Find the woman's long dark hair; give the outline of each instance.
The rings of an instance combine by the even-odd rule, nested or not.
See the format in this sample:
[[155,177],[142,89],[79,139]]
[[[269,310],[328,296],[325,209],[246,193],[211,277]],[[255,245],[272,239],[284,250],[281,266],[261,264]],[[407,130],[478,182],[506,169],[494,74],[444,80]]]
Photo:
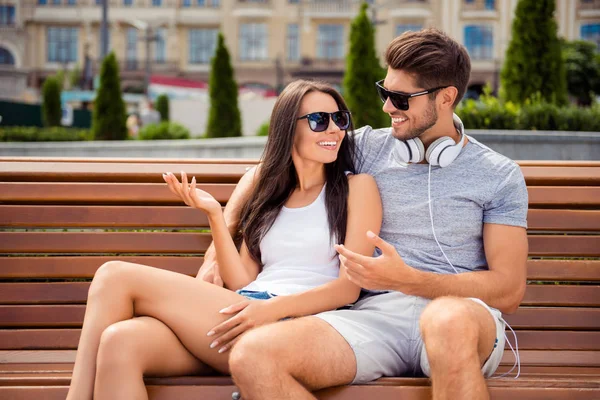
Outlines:
[[[263,153],[256,185],[248,201],[241,210],[240,233],[246,244],[253,259],[261,264],[260,242],[272,226],[283,205],[298,185],[298,178],[292,159],[292,151],[298,115],[303,98],[308,93],[317,91],[330,95],[337,103],[339,110],[349,110],[340,93],[326,83],[312,81],[298,80],[288,85],[278,97],[271,116],[267,142]],[[354,173],[357,153],[353,138],[348,132],[353,130],[352,121],[342,142],[336,160],[325,165],[326,184],[325,201],[331,238],[338,243],[344,243],[347,225],[347,201],[349,189],[345,171]]]

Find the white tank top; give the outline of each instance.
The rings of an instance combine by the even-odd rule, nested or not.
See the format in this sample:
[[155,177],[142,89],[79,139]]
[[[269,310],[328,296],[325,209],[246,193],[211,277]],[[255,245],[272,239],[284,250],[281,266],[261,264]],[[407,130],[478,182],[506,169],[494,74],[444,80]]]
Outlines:
[[308,290],[324,284],[336,279],[339,275],[339,260],[331,239],[325,202],[325,185],[314,202],[304,207],[296,208],[283,207],[272,226],[260,243],[261,256],[263,269],[256,279],[244,288],[245,290],[260,291],[266,291],[278,295],[288,295]]

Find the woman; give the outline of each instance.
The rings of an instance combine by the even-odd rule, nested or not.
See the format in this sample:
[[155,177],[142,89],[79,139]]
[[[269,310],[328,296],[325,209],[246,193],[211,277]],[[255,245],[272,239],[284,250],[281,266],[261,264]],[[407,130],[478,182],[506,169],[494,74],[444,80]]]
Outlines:
[[147,399],[143,375],[162,376],[200,374],[210,367],[228,374],[228,350],[246,330],[285,318],[309,315],[343,306],[356,300],[360,290],[340,269],[333,244],[342,243],[354,251],[367,255],[373,254],[373,247],[364,237],[367,231],[379,232],[381,221],[381,201],[373,178],[365,175],[345,175],[354,171],[354,146],[346,130],[352,129],[348,110],[341,96],[327,84],[297,80],[283,91],[275,104],[271,119],[269,136],[260,169],[257,188],[243,209],[240,224],[243,242],[239,254],[224,222],[220,205],[211,195],[196,188],[195,178],[188,184],[187,176],[182,171],[182,183],[171,173],[163,175],[168,187],[188,204],[203,211],[208,215],[222,277],[227,289],[181,274],[131,263],[115,261],[104,264],[96,273],[91,286],[68,399]]

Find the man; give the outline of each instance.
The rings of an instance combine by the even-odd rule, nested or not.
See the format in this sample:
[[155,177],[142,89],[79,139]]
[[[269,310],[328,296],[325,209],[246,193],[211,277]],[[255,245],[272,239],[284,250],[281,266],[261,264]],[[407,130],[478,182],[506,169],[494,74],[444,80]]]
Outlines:
[[[352,281],[369,291],[349,310],[340,310],[259,327],[242,336],[232,350],[230,361],[231,372],[245,399],[312,399],[311,390],[337,385],[366,382],[384,376],[431,376],[434,399],[489,399],[484,379],[494,373],[503,355],[505,324],[499,312],[515,312],[524,294],[528,248],[526,234],[527,192],[523,177],[517,164],[463,134],[462,122],[452,113],[465,92],[470,74],[470,61],[465,48],[440,31],[431,29],[418,32],[408,32],[392,41],[386,52],[387,74],[378,87],[384,111],[391,116],[392,127],[373,131],[368,125],[355,134],[364,158],[358,172],[373,174],[380,190],[384,209],[381,238],[367,232],[364,240],[372,240],[379,249],[377,257],[363,257],[338,245],[341,263]],[[253,173],[246,173],[232,196],[227,216],[230,227],[235,228],[239,208],[253,184]],[[213,254],[209,252],[198,278],[219,280]]]

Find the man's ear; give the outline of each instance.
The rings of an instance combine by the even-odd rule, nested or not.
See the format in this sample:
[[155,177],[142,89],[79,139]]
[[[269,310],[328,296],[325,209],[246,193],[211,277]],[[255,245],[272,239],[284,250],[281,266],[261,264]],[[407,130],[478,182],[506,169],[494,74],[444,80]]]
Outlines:
[[440,93],[438,95],[438,101],[441,108],[446,109],[454,109],[454,103],[458,95],[458,91],[456,87],[452,86],[442,89],[440,89]]

